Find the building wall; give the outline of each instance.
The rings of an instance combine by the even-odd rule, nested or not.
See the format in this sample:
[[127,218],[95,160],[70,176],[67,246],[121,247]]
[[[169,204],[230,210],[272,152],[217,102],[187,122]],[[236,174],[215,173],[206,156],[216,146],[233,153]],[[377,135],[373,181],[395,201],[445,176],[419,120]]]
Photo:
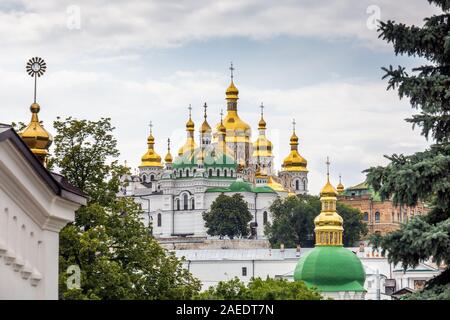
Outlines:
[[0,299],[58,299],[58,274],[59,230],[68,222],[74,220],[74,212],[80,205],[56,195],[8,140],[0,144]]
[[368,224],[369,234],[377,232],[384,234],[398,229],[401,223],[405,223],[412,217],[416,215],[422,215],[428,212],[428,210],[423,203],[419,203],[416,207],[394,206],[393,202],[389,200],[385,201],[376,201],[372,200],[370,195],[364,195],[360,196],[339,196],[337,201],[360,210],[364,214],[366,223]]

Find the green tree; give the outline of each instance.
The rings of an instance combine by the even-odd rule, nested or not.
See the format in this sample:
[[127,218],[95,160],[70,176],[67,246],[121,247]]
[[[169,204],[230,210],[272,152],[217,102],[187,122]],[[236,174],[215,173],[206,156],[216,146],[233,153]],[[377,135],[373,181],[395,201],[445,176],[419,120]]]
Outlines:
[[[372,167],[366,171],[368,183],[381,195],[382,199],[391,199],[397,205],[415,206],[418,201],[428,201],[431,205],[431,210],[427,215],[413,218],[396,231],[374,240],[393,263],[401,263],[404,268],[417,266],[421,261],[431,258],[435,263],[450,265],[450,146],[449,142],[450,132],[450,0],[429,0],[430,4],[436,5],[442,9],[442,14],[426,18],[422,27],[410,26],[392,21],[381,22],[379,30],[381,39],[393,44],[395,55],[405,55],[426,58],[430,63],[413,69],[411,73],[406,72],[404,66],[383,68],[386,73],[384,77],[388,79],[388,90],[397,88],[400,98],[408,98],[413,108],[420,111],[405,121],[412,123],[413,128],[420,127],[422,135],[433,143],[426,150],[410,155],[401,155],[384,156],[391,161],[387,166]],[[424,291],[413,296],[431,299],[439,296],[438,292],[447,292],[450,285],[450,269],[447,268],[444,272],[425,286]]]
[[268,277],[265,281],[260,278],[252,278],[247,286],[237,278],[227,281],[222,281],[217,284],[217,286],[213,286],[198,295],[195,299],[212,300],[320,300],[323,298],[316,290],[308,288],[303,282],[291,282],[284,279],[274,279]]
[[[296,197],[289,197],[285,199],[278,199],[273,202],[270,209],[273,218],[272,223],[268,223],[265,228],[266,233],[272,246],[278,246],[282,244],[289,247],[294,247],[299,244],[303,247],[312,247],[314,244],[314,218],[320,213],[321,209],[320,199],[315,196],[303,195]],[[368,230],[366,225],[362,220],[362,214],[359,210],[337,202],[337,212],[341,215],[344,220],[344,231],[343,242],[344,246],[350,246],[367,234]]]
[[[58,119],[54,124],[56,131],[54,156],[50,163],[62,173],[75,186],[85,191],[89,197],[88,205],[80,208],[76,213],[74,222],[67,225],[60,233],[60,298],[65,299],[188,299],[199,292],[200,283],[186,270],[175,256],[161,247],[151,235],[148,228],[144,226],[138,206],[132,199],[116,196],[121,185],[120,178],[128,169],[117,164],[115,159],[118,155],[117,143],[112,134],[113,129],[108,118],[97,121],[78,120],[70,118],[63,120]],[[68,288],[66,284],[68,277],[66,270],[71,265],[78,265],[81,270],[81,288]]]
[[252,215],[248,209],[248,205],[241,194],[236,194],[229,196],[221,193],[212,204],[210,210],[203,213],[203,217],[208,234],[212,236],[220,236],[220,238],[227,236],[231,239],[235,237],[245,237],[249,235],[249,227],[248,225],[252,218]]

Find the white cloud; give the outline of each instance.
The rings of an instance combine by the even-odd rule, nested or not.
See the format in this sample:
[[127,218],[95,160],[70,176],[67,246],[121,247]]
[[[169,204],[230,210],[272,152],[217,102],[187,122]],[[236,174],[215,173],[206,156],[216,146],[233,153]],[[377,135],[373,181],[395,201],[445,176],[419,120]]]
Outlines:
[[[413,3],[409,0],[394,1],[382,0],[366,0],[294,1],[290,0],[278,1],[261,0],[211,1],[165,1],[161,0],[143,1],[105,1],[101,0],[69,1],[42,0],[38,1],[26,0],[9,2],[0,8],[0,37],[3,46],[8,46],[12,49],[22,46],[51,47],[64,50],[66,54],[79,54],[85,52],[108,52],[126,49],[160,47],[181,45],[191,41],[228,37],[246,37],[254,39],[267,39],[282,35],[312,37],[333,40],[339,38],[358,39],[362,44],[379,47],[386,45],[378,39],[376,31],[367,29],[366,22],[372,13],[366,11],[369,5],[377,5],[380,9],[381,19],[397,18],[406,23],[422,24],[422,17],[438,11],[425,1],[417,1]],[[66,10],[73,5],[80,6],[80,30],[67,27],[68,21],[72,21],[76,12]]]

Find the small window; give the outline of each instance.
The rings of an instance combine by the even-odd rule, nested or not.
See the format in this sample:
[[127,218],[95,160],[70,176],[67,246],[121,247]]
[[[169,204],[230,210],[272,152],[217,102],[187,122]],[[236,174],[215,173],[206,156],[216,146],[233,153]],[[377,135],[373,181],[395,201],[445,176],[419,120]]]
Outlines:
[[180,199],[177,199],[176,201],[177,207],[178,212],[180,209]]
[[375,214],[375,222],[378,223],[380,222],[380,212],[377,211]]
[[224,177],[227,177],[227,170],[225,168],[224,173]]
[[268,215],[267,211],[264,211],[263,214],[263,223],[264,225],[267,224],[268,220]]
[[209,177],[212,177],[213,170],[211,169],[210,168],[208,173]]
[[162,226],[162,218],[161,213],[158,213],[157,218],[157,226],[160,227]]
[[194,210],[195,208],[195,201],[194,197],[191,201],[191,209]]
[[230,170],[230,177],[233,177],[234,172],[232,171],[234,170]]
[[186,194],[184,194],[183,199],[183,206],[184,210],[188,210],[188,195]]
[[247,276],[247,267],[242,267],[242,276]]
[[217,173],[218,178],[220,175],[220,169],[216,169],[218,170],[216,171]]
[[299,190],[299,180],[296,180],[295,183],[295,189],[298,190]]
[[150,176],[150,181],[154,181],[155,180],[155,176],[153,175]]
[[142,176],[143,182],[147,182],[147,176],[145,175]]
[[306,181],[307,180],[303,180],[303,190],[306,191],[307,190]]
[[363,216],[363,220],[367,222],[369,219],[368,213],[366,212],[364,212]]
[[189,177],[189,169],[186,169],[186,177]]

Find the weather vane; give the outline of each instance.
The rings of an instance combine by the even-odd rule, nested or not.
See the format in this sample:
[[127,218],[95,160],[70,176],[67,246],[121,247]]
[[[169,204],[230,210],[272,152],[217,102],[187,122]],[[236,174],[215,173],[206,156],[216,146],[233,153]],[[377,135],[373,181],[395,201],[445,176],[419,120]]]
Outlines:
[[45,73],[46,69],[46,64],[44,60],[39,57],[35,57],[30,59],[27,63],[26,68],[27,73],[35,79],[34,94],[34,103],[36,103],[37,79],[37,77],[40,77]]

